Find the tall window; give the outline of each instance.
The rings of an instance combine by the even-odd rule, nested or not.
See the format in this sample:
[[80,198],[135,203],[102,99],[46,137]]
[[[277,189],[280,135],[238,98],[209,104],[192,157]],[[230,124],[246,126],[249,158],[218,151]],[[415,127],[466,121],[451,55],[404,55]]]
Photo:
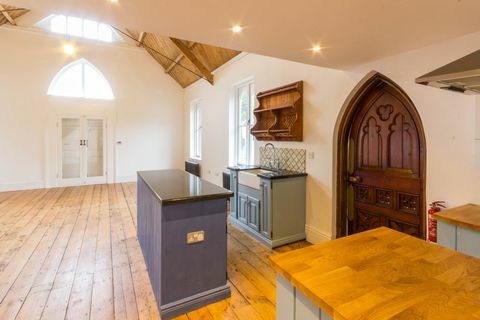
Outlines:
[[75,97],[93,99],[112,100],[114,97],[112,90],[108,82],[100,71],[93,65],[84,59],[80,59],[69,64],[59,71],[52,81],[48,90],[48,95],[68,97]]
[[201,160],[202,136],[202,122],[200,100],[195,100],[197,101],[192,102],[190,109],[190,157],[196,159]]
[[253,111],[255,103],[255,94],[253,81],[249,81],[235,87],[235,107],[236,111],[235,122],[235,161],[237,165],[246,165],[253,164],[254,156],[254,137],[249,133],[254,123]]
[[48,30],[54,33],[95,40],[106,42],[111,42],[120,40],[120,38],[109,25],[92,20],[69,16],[61,15],[50,15],[35,25]]

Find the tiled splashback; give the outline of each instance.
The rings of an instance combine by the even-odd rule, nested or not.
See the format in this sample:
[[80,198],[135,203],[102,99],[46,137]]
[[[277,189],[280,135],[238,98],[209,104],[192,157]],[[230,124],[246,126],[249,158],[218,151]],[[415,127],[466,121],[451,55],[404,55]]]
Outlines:
[[[306,173],[306,150],[304,149],[280,148],[276,148],[276,155],[280,163],[280,169],[285,170]],[[273,148],[269,147],[268,148],[260,147],[260,165],[262,166],[269,167],[269,160],[274,160],[274,155]]]

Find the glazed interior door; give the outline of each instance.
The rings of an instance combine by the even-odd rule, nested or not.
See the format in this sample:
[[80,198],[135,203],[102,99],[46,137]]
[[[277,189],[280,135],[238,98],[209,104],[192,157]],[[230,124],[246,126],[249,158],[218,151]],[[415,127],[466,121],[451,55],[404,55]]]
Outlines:
[[395,90],[383,84],[378,86],[367,94],[361,101],[351,128],[349,143],[349,192],[348,233],[351,234],[382,226],[388,227],[418,237],[424,237],[423,206],[422,156],[418,127],[409,111],[408,102]]
[[106,183],[106,175],[105,120],[100,118],[76,117],[61,118],[60,138],[61,150],[59,174],[60,185],[76,185]]

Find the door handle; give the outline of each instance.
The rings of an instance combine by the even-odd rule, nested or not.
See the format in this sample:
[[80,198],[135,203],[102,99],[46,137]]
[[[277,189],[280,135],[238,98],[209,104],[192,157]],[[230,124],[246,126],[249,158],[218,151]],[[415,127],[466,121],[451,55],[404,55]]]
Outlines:
[[350,181],[348,182],[355,183],[360,183],[362,180],[363,179],[359,176],[349,176],[348,180]]

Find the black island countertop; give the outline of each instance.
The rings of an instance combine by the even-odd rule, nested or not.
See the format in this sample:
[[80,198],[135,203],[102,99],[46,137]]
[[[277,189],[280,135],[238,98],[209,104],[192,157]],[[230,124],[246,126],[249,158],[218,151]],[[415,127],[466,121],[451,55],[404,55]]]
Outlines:
[[229,169],[235,171],[242,171],[258,169],[262,169],[267,170],[272,172],[264,173],[258,173],[257,176],[267,179],[277,179],[290,178],[306,176],[309,174],[302,172],[291,171],[285,170],[276,170],[271,168],[265,167],[258,165],[242,165],[240,166],[232,166],[226,167]]
[[183,202],[188,202],[233,197],[233,193],[229,190],[225,189],[182,170],[173,169],[163,170],[141,171],[137,172],[139,178],[143,180],[148,187],[157,197],[162,203],[162,205],[175,204]]

